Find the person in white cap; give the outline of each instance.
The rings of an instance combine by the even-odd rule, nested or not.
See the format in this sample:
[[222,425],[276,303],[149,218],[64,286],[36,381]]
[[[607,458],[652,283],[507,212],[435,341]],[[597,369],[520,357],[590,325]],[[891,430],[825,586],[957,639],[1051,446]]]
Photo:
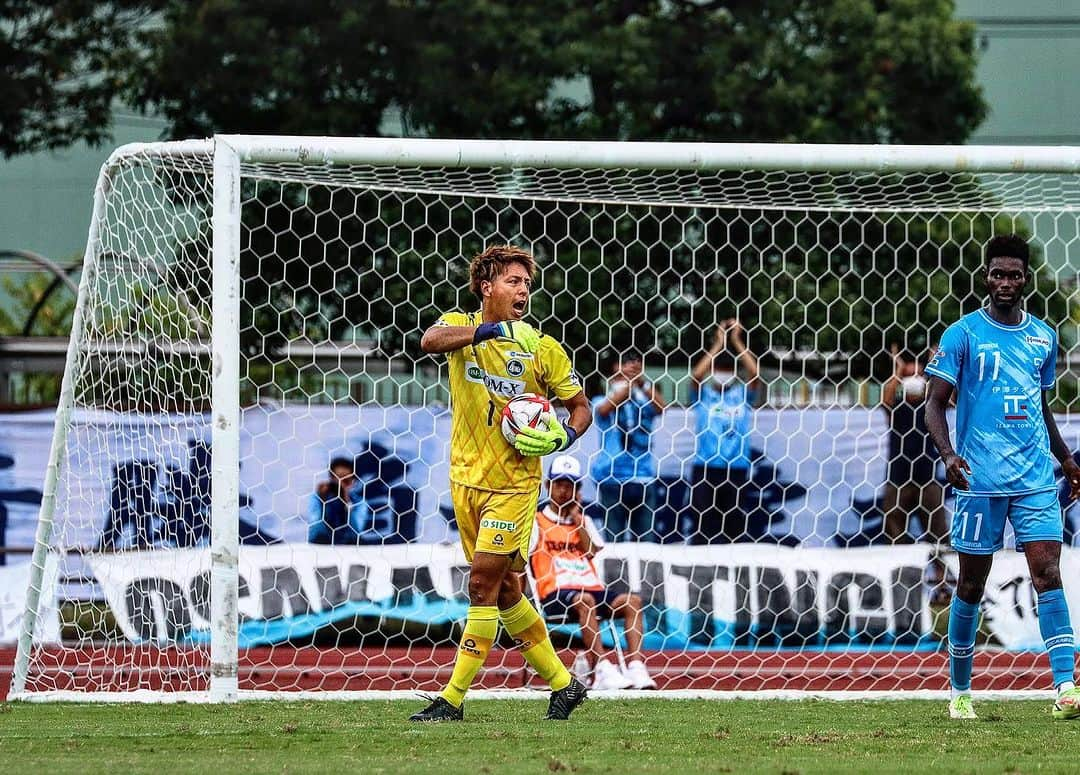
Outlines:
[[[582,467],[577,459],[567,454],[553,458],[548,477],[549,502],[536,514],[530,548],[530,565],[543,611],[548,618],[575,621],[580,625],[587,650],[586,657],[593,675],[592,689],[655,689],[657,684],[649,674],[641,656],[642,628],[641,599],[637,594],[607,589],[597,573],[592,559],[604,546],[598,530],[583,513],[580,498]],[[600,619],[623,618],[627,644],[625,673],[604,655],[599,626]]]

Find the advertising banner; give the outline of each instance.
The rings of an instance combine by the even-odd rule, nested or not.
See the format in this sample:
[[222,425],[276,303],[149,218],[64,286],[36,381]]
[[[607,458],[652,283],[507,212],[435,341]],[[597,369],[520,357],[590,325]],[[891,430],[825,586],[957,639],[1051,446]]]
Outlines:
[[[737,646],[927,645],[930,622],[922,580],[929,554],[923,546],[840,550],[751,545],[689,547],[651,544],[615,544],[599,554],[597,567],[606,584],[640,593],[646,609],[646,648],[713,649]],[[287,545],[242,548],[239,557],[241,645],[246,647],[306,638],[329,624],[346,625],[359,618],[444,625],[465,619],[467,566],[459,545],[415,545],[376,548]],[[197,642],[209,639],[209,553],[199,548],[91,556],[89,563],[122,631],[133,642]]]

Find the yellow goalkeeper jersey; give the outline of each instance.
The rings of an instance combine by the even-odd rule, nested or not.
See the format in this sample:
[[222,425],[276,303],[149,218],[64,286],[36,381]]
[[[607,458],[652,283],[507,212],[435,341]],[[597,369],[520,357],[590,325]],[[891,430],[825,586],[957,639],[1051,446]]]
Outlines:
[[[541,334],[538,350],[534,354],[524,353],[513,340],[493,339],[448,353],[452,422],[450,461],[450,480],[455,483],[488,491],[534,493],[539,489],[542,475],[540,457],[524,457],[506,441],[501,432],[501,417],[503,409],[511,397],[525,393],[534,393],[547,397],[570,398],[581,391],[580,382],[562,345],[549,336]],[[476,326],[483,322],[480,312],[466,313],[452,312],[443,314],[434,325],[441,326]]]

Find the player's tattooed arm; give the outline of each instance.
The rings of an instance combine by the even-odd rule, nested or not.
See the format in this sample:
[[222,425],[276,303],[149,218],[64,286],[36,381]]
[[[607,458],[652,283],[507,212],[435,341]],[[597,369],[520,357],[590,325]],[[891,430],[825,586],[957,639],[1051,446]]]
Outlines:
[[583,392],[580,392],[562,401],[570,414],[566,425],[573,429],[575,438],[581,436],[589,427],[593,421],[591,407]]
[[944,463],[947,481],[959,490],[968,490],[970,485],[965,473],[970,475],[971,469],[966,460],[957,454],[951,443],[945,409],[948,404],[954,388],[952,384],[935,376],[930,376],[926,406],[926,422],[929,435]]
[[1072,452],[1062,439],[1047,397],[1045,390],[1042,394],[1042,408],[1044,420],[1048,433],[1051,452],[1061,465],[1063,475],[1069,484],[1071,499],[1080,499],[1080,467],[1073,457]]
[[432,354],[451,352],[472,344],[476,328],[475,326],[454,326],[437,324],[428,328],[423,335],[420,344],[421,348],[425,353]]

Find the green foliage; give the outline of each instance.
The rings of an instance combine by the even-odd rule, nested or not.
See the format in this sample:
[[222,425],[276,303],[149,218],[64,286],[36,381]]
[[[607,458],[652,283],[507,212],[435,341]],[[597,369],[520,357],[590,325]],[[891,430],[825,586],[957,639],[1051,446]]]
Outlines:
[[0,131],[0,152],[5,158],[22,153],[64,147],[80,140],[96,144],[107,140],[113,100],[119,90],[118,69],[129,62],[134,33],[157,3],[126,0],[99,2],[92,0],[0,0]]
[[208,296],[200,309],[193,307],[188,295],[178,293],[159,278],[149,279],[125,276],[122,271],[117,271],[105,281],[99,276],[100,295],[93,302],[96,317],[94,336],[113,341],[125,341],[171,343],[184,343],[209,337],[210,301]]
[[[953,3],[941,0],[908,0],[886,3],[869,0],[773,0],[764,3],[674,2],[610,0],[584,5],[572,2],[507,4],[467,0],[444,4],[431,23],[437,32],[422,48],[416,69],[432,74],[415,80],[419,92],[407,102],[409,122],[428,131],[456,136],[639,139],[765,140],[811,142],[963,142],[986,113],[975,81],[973,27],[952,19]],[[585,94],[576,97],[560,84],[579,85]]]
[[0,292],[6,299],[4,305],[0,306],[0,336],[21,336],[28,321],[34,316],[33,325],[28,334],[46,336],[68,336],[76,299],[66,287],[61,287],[46,295],[54,284],[54,277],[40,273],[17,276],[6,276],[0,279]]
[[315,0],[308,2],[237,0],[167,1],[159,24],[142,31],[142,54],[133,60],[127,75],[127,94],[133,102],[163,115],[170,121],[173,138],[227,131],[288,134],[376,135],[385,108],[394,100],[402,57],[406,55],[413,29],[406,25],[422,14],[421,4],[371,0]]
[[407,128],[424,135],[462,137],[746,140],[927,143],[963,142],[987,113],[975,80],[974,27],[954,19],[952,0],[776,0],[734,3],[644,0],[606,0],[585,4],[564,0],[445,0],[438,2],[315,0],[301,4],[279,0],[171,0],[160,22],[143,32],[143,55],[133,60],[126,93],[137,104],[165,115],[175,137],[226,132],[377,135],[387,109],[398,108]]
[[[0,336],[22,336],[29,321],[33,323],[27,334],[43,336],[68,336],[76,299],[66,287],[61,287],[49,294],[55,278],[39,273],[4,276],[0,281],[0,295],[5,301],[0,307]],[[11,390],[16,403],[30,405],[50,403],[58,398],[62,374],[57,373],[26,373],[13,378]]]

